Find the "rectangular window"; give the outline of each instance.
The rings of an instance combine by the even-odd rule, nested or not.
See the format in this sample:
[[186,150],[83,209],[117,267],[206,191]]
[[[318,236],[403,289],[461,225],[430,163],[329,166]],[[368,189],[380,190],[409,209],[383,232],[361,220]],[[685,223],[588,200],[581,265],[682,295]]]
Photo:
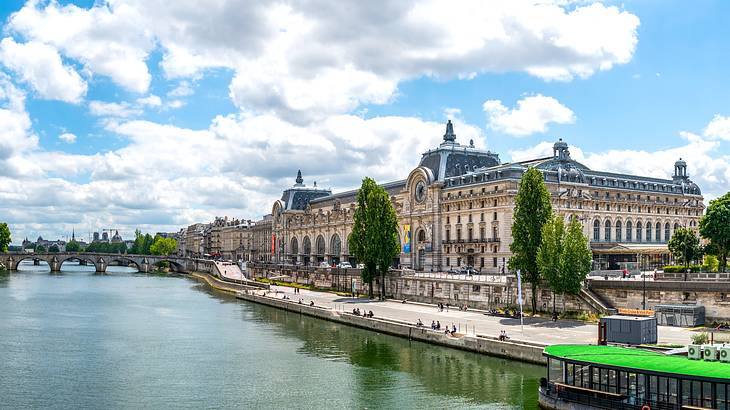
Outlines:
[[498,258],[494,257],[493,260],[493,267],[495,267],[495,269],[498,265]]
[[484,257],[481,257],[480,260],[480,267],[482,267],[483,269],[484,265]]
[[446,266],[449,267],[450,265],[450,258],[448,257],[446,257]]
[[493,221],[497,221],[498,220],[497,217],[497,212],[494,212],[493,215]]
[[457,257],[457,266],[461,266],[461,257]]

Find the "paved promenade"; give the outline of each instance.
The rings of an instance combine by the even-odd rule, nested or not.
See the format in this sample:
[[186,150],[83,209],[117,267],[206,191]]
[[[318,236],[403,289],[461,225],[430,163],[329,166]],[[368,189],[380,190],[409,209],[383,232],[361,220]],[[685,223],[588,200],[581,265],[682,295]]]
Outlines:
[[[442,327],[455,325],[463,332],[472,333],[474,328],[477,334],[495,337],[504,329],[513,341],[525,341],[547,345],[565,343],[596,343],[597,335],[597,325],[568,320],[555,322],[548,320],[524,317],[524,330],[522,330],[519,319],[490,316],[481,311],[470,310],[465,312],[453,307],[442,312],[432,305],[391,301],[384,302],[339,296],[333,293],[309,291],[302,288],[299,294],[295,294],[293,288],[277,286],[271,286],[272,291],[276,291],[278,299],[286,296],[295,302],[302,298],[307,305],[313,300],[316,305],[349,312],[358,307],[362,310],[372,310],[376,317],[398,320],[414,323],[419,319],[429,328],[432,321],[440,321]],[[691,332],[684,328],[658,326],[659,344],[689,344]],[[275,296],[271,292],[268,296]]]

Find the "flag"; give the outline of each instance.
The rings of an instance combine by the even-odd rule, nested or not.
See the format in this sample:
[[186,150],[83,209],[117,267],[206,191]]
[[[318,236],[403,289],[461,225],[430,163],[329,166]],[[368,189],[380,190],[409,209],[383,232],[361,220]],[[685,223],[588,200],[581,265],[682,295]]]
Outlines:
[[521,278],[521,274],[520,270],[517,270],[517,276],[518,296],[518,303],[521,307],[522,303],[523,305],[522,294]]

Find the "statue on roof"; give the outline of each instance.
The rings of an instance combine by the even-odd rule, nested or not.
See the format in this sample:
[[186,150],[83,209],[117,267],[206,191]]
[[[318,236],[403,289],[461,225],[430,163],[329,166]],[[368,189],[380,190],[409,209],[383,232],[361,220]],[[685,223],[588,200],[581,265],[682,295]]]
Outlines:
[[455,134],[453,129],[453,125],[451,121],[452,120],[448,120],[446,127],[446,131],[443,137],[444,141],[447,142],[455,142],[456,135]]
[[302,184],[303,182],[302,173],[301,175],[301,170],[298,170],[296,180],[296,184]]

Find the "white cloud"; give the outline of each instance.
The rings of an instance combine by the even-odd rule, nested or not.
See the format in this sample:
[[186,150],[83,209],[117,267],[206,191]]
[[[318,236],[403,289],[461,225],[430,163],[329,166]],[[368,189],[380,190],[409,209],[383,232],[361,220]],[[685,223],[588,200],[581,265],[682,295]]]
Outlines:
[[71,133],[64,133],[60,135],[59,134],[59,139],[69,144],[71,144],[75,143],[77,138],[76,135],[75,135]]
[[181,81],[178,85],[167,93],[167,97],[184,97],[192,95],[194,91],[189,81]]
[[730,117],[727,117],[719,115],[715,115],[715,116],[706,127],[704,130],[704,136],[714,139],[720,139],[730,141]]
[[15,177],[26,174],[33,174],[38,172],[37,165],[28,159],[26,154],[38,148],[38,137],[31,131],[31,121],[25,109],[25,95],[12,84],[8,76],[0,72],[0,176],[11,176]]
[[150,96],[142,98],[136,99],[136,103],[141,106],[158,107],[162,105],[162,101],[159,96],[154,95],[150,95]]
[[[209,7],[201,14],[199,1],[191,0],[108,0],[89,9],[55,3],[30,2],[9,19],[9,29],[32,40],[50,44],[86,66],[93,73],[109,76],[117,83],[133,91],[146,92],[150,81],[145,59],[158,47],[163,53],[162,67],[169,78],[198,79],[207,68],[228,68],[235,72],[230,88],[231,99],[244,111],[275,114],[301,124],[335,114],[347,113],[363,104],[383,104],[396,96],[399,83],[421,77],[468,79],[485,72],[520,71],[548,80],[569,80],[576,76],[585,77],[631,60],[637,43],[638,17],[617,7],[598,4],[519,0],[445,2],[440,0],[391,2],[346,2],[330,3],[312,2],[276,4],[230,0]],[[187,93],[184,88],[170,93]]]
[[89,106],[90,113],[95,116],[105,117],[126,118],[136,116],[143,112],[140,108],[125,102],[117,103],[97,101],[90,101]]
[[500,100],[487,100],[483,105],[489,127],[496,131],[513,136],[525,136],[548,131],[548,123],[566,124],[575,122],[575,115],[570,109],[560,103],[556,98],[539,95],[526,97],[517,102],[517,108],[511,109],[504,106]]
[[87,84],[73,68],[64,65],[56,49],[48,45],[34,41],[21,44],[17,43],[11,38],[4,38],[0,43],[0,62],[19,76],[21,80],[29,84],[38,94],[41,98],[59,100],[71,103],[79,103],[87,92]]
[[122,1],[103,2],[89,9],[81,8],[71,4],[61,5],[55,1],[46,2],[30,1],[19,11],[11,15],[8,24],[9,29],[32,40],[54,46],[66,56],[77,60],[94,73],[108,76],[116,83],[129,90],[140,93],[147,91],[151,78],[145,61],[154,46],[151,30],[155,22],[147,20],[148,27],[139,24],[144,20],[139,9],[127,5]]

